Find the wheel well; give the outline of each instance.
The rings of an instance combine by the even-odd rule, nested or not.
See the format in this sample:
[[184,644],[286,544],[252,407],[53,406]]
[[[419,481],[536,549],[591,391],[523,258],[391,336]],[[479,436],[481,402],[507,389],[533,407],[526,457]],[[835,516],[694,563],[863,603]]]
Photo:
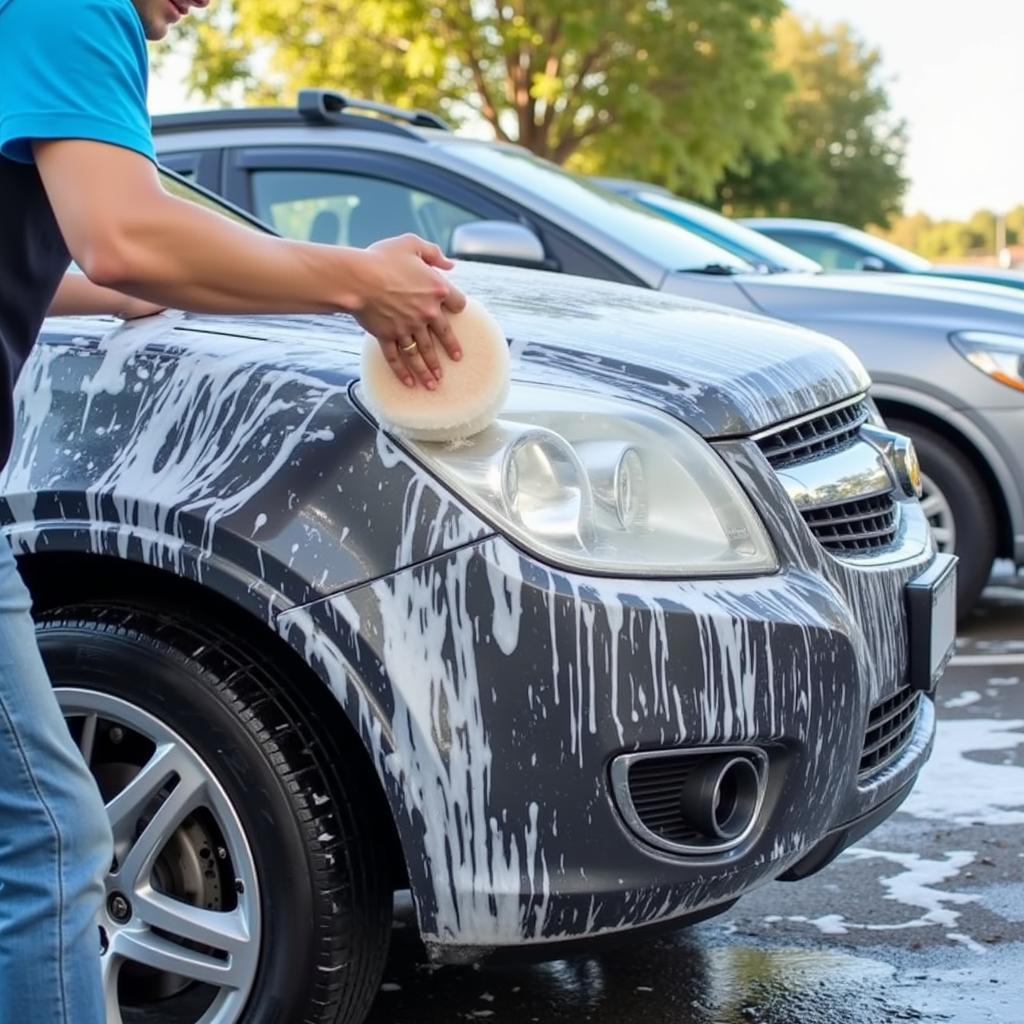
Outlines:
[[394,889],[408,887],[405,860],[386,795],[355,728],[325,684],[288,644],[270,628],[252,628],[256,618],[217,592],[158,568],[101,555],[50,551],[17,556],[19,569],[32,596],[34,614],[73,604],[113,601],[151,606],[157,603],[160,611],[207,623],[213,622],[281,669],[282,675],[300,687],[302,699],[324,742],[330,743],[340,757],[354,758],[360,765],[373,794],[375,820],[380,822],[380,837],[387,850]]
[[980,473],[990,496],[997,519],[997,557],[1013,557],[1014,551],[1012,524],[1002,489],[988,461],[971,441],[942,418],[915,406],[893,400],[874,398],[885,419],[898,419],[911,422],[927,428],[957,448]]

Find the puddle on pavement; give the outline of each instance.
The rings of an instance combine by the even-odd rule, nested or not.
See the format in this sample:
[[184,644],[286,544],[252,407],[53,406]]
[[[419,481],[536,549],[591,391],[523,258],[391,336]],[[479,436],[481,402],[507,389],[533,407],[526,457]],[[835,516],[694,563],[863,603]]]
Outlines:
[[684,933],[677,938],[642,944],[599,956],[517,967],[433,968],[409,958],[409,950],[396,949],[369,1024],[450,1024],[455,1021],[485,1021],[489,1024],[557,1024],[581,1021],[605,1024],[878,1024],[882,1021],[948,1021],[943,1013],[921,1014],[905,991],[893,999],[895,968],[882,961],[835,951],[699,944],[694,933]]

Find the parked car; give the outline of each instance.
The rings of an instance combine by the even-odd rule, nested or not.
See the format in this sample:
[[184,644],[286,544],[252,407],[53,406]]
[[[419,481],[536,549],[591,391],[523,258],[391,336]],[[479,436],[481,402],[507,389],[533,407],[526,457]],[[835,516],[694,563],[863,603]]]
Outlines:
[[758,231],[702,205],[680,198],[666,188],[637,180],[606,177],[592,177],[592,181],[614,193],[628,198],[711,243],[725,249],[733,255],[763,273],[821,273],[825,268],[814,260]]
[[797,218],[745,218],[742,223],[816,261],[829,270],[907,273],[978,282],[1024,290],[1024,272],[994,267],[947,265],[936,265],[913,252],[872,234],[837,222]]
[[[330,91],[307,90],[295,109],[230,110],[157,117],[154,126],[161,159],[292,237],[359,245],[409,230],[424,235],[458,258],[534,267],[635,284],[791,320],[835,336],[855,348],[873,374],[884,414],[896,427],[910,429],[928,463],[929,510],[944,546],[963,555],[958,597],[962,614],[974,604],[997,555],[1024,563],[1024,442],[1020,395],[965,365],[965,355],[983,362],[1007,334],[1024,340],[1024,304],[1006,299],[915,288],[910,278],[876,275],[761,274],[743,260],[625,198],[617,198],[518,147],[459,137],[432,114],[364,104]],[[948,343],[951,332],[963,332],[962,354]]]
[[[602,936],[642,935],[717,914],[758,884],[809,875],[893,812],[909,791],[933,744],[933,689],[953,644],[955,560],[937,552],[916,498],[914,452],[905,439],[871,424],[864,368],[844,346],[790,325],[621,285],[517,269],[462,264],[455,280],[492,310],[512,342],[514,386],[499,422],[461,446],[402,443],[378,430],[359,399],[361,331],[349,316],[218,317],[170,313],[123,326],[104,318],[50,319],[18,385],[16,449],[0,481],[0,531],[12,545],[33,597],[41,649],[69,723],[106,799],[116,841],[102,925],[108,1020],[358,1022],[376,993],[387,949],[394,889],[410,888],[423,938],[435,962],[464,964],[513,948],[558,957]],[[166,187],[208,205],[216,202],[170,176]]]
[[[1008,410],[987,411],[984,406],[995,402],[991,389],[978,387],[980,379],[970,377],[974,387],[963,391],[958,354],[1000,384],[1024,392],[1024,338],[1003,333],[953,335],[944,344],[940,324],[939,334],[906,341],[906,329],[892,329],[886,337],[903,336],[909,349],[894,350],[847,327],[848,301],[841,301],[832,312],[832,323],[819,319],[810,322],[853,345],[866,361],[875,382],[873,396],[893,428],[913,437],[921,458],[923,477],[922,503],[942,550],[955,551],[963,557],[960,582],[961,618],[968,614],[989,575],[994,553],[1007,554],[1017,546],[997,539],[1004,509],[1020,504],[1021,476],[1006,477],[1000,456],[993,460],[990,452],[1020,450],[1021,400],[1004,391],[1002,400],[1011,402]],[[616,193],[624,195],[767,273],[822,273],[822,266],[776,239],[700,205],[680,199],[662,188],[627,179],[594,179]],[[1007,292],[985,284],[956,282],[957,289],[970,288],[970,301],[1005,300]],[[914,276],[913,283],[949,289],[950,281]],[[913,380],[907,372],[914,357],[920,358]],[[930,311],[917,309],[918,319]]]

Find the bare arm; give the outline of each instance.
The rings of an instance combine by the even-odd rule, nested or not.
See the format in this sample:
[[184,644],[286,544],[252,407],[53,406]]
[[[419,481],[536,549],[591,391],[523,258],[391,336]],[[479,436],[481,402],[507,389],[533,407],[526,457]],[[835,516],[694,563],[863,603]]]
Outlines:
[[[60,140],[35,143],[36,163],[71,255],[93,282],[165,306],[201,312],[225,313],[350,312],[378,339],[395,373],[411,384],[413,372],[430,388],[439,364],[433,343],[436,337],[454,357],[457,346],[444,310],[460,311],[465,298],[433,268],[449,269],[452,265],[438,248],[412,235],[388,240],[364,250],[288,241],[254,231],[189,202],[171,196],[162,188],[155,166],[143,156],[120,147],[84,140]],[[420,347],[407,355],[398,349],[414,339]]]
[[161,311],[164,307],[125,295],[117,291],[96,285],[82,274],[68,272],[62,280],[48,311],[48,316],[84,315],[112,315],[128,320],[152,315]]

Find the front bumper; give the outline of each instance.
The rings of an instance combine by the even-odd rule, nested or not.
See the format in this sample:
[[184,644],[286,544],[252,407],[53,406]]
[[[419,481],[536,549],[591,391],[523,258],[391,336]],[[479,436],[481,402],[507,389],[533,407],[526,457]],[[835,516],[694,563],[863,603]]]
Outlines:
[[[330,678],[370,750],[387,791],[404,849],[423,936],[437,960],[473,960],[503,947],[548,944],[692,919],[794,869],[843,824],[866,818],[911,785],[931,749],[935,715],[927,697],[920,700],[908,745],[881,772],[857,780],[869,710],[903,687],[907,671],[907,628],[903,586],[935,558],[917,505],[908,502],[900,529],[905,558],[880,564],[839,562],[817,544],[750,442],[731,442],[719,448],[765,515],[783,565],[779,574],[755,579],[676,582],[596,579],[550,569],[521,554],[501,538],[477,542],[371,584],[281,616],[281,631]],[[608,766],[623,752],[746,744],[767,750],[772,768],[760,824],[742,844],[716,857],[675,856],[646,845],[627,827],[611,795]]]
[[894,813],[910,794],[915,780],[911,779],[902,788],[860,817],[833,830],[807,853],[800,861],[779,877],[779,881],[798,881],[811,876],[829,865],[839,854],[875,829]]

